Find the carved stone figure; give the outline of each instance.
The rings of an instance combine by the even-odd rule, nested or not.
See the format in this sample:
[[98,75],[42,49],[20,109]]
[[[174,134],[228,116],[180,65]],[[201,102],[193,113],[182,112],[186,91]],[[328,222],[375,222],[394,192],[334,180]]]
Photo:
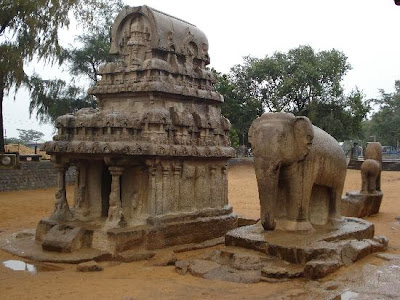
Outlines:
[[[229,136],[230,122],[221,115],[220,105],[224,99],[214,88],[215,79],[209,68],[208,42],[204,33],[194,25],[146,6],[124,8],[117,17],[112,28],[110,53],[117,56],[117,61],[108,63],[101,68],[101,79],[89,92],[99,100],[99,109],[82,109],[75,113],[59,117],[56,123],[58,133],[53,140],[46,143],[43,147],[59,165],[59,187],[55,201],[55,210],[50,219],[43,219],[37,227],[37,239],[46,243],[54,236],[46,235],[51,227],[62,221],[67,221],[70,228],[80,226],[91,247],[112,253],[137,248],[155,249],[180,244],[197,242],[220,237],[236,225],[236,217],[228,203],[226,169],[227,160],[234,155],[234,149],[230,147]],[[76,166],[78,173],[74,198],[74,206],[69,209],[65,191],[64,167],[70,164]]]
[[365,159],[360,168],[361,174],[361,191],[349,191],[342,199],[342,215],[352,217],[363,217],[379,213],[380,206],[383,198],[383,194],[381,190],[382,153],[382,145],[378,142],[372,142],[367,145],[364,158]]
[[305,117],[299,117],[286,113],[266,113],[253,122],[249,131],[249,138],[255,158],[255,168],[258,185],[261,210],[261,222],[265,230],[281,229],[286,230],[312,230],[313,225],[324,225],[331,221],[340,218],[340,206],[347,165],[344,153],[335,139],[321,129],[312,125],[309,119]]
[[380,183],[381,168],[381,164],[376,160],[372,159],[367,159],[362,163],[361,167],[362,185],[360,193],[375,193],[375,192],[380,190],[380,186],[378,186]]
[[364,161],[361,167],[362,184],[361,193],[373,193],[377,191],[381,191],[381,181],[382,159],[382,145],[378,142],[372,142],[367,145],[364,157]]
[[[387,246],[387,239],[383,237],[374,237],[374,227],[372,223],[358,218],[341,217],[341,199],[347,167],[344,152],[335,139],[319,128],[312,125],[307,117],[296,117],[292,114],[284,113],[267,113],[254,120],[249,130],[249,138],[255,158],[254,164],[258,186],[261,216],[260,221],[255,224],[243,226],[228,232],[225,236],[225,246],[238,246],[259,251],[290,263],[304,266],[301,272],[306,278],[316,279],[335,271],[343,265],[347,265],[373,252],[385,250]],[[268,267],[262,269],[262,273],[273,278],[277,277],[274,268],[268,262]],[[283,273],[279,266],[279,274]]]

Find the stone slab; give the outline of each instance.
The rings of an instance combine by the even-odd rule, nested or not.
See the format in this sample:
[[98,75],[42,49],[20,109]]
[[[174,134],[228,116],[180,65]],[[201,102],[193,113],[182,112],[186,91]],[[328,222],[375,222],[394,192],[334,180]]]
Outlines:
[[[158,223],[154,225],[147,224],[129,227],[125,227],[110,229],[106,231],[102,229],[102,223],[91,224],[80,222],[66,222],[61,226],[75,228],[82,228],[85,232],[86,236],[84,242],[87,247],[90,247],[116,255],[121,252],[137,249],[144,250],[154,250],[173,247],[175,252],[180,252],[214,246],[214,245],[224,243],[224,236],[227,231],[237,227],[237,216],[229,209],[225,209],[225,215],[218,214],[205,217],[199,217],[192,220],[192,213],[188,219],[182,214],[174,217],[175,222]],[[42,219],[39,223],[36,232],[36,237],[37,241],[50,240],[49,235],[54,241],[58,241],[59,231],[55,223],[50,219]],[[49,247],[55,250],[67,252],[73,248],[66,246],[72,242],[67,239],[62,239],[57,243],[49,243]],[[47,250],[47,241],[44,249]],[[54,230],[57,234],[51,234]],[[60,245],[63,243],[67,245]]]
[[16,238],[17,234],[4,234],[0,236],[0,249],[15,255],[35,261],[61,263],[79,263],[93,260],[100,261],[108,260],[112,258],[111,254],[97,249],[87,248],[80,249],[70,253],[49,251],[43,251],[41,244],[34,239],[34,235],[28,236],[25,238]]
[[383,198],[383,193],[379,191],[373,194],[364,194],[357,191],[351,191],[346,193],[346,196],[342,197],[341,212],[342,216],[362,218],[363,217],[368,216],[379,213],[380,206]]
[[79,227],[71,227],[63,225],[56,225],[50,229],[44,237],[42,244],[42,248],[47,251],[68,252],[72,252],[81,248],[85,243],[85,230]]
[[311,234],[281,231],[278,230],[265,232],[260,222],[254,225],[241,227],[228,232],[225,237],[226,241],[225,244],[229,246],[238,246],[256,250],[268,254],[273,255],[292,263],[305,263],[324,254],[331,255],[339,254],[337,244],[338,241],[349,239],[372,239],[374,236],[374,224],[361,219],[351,218],[344,218],[334,228],[316,227],[316,231]]

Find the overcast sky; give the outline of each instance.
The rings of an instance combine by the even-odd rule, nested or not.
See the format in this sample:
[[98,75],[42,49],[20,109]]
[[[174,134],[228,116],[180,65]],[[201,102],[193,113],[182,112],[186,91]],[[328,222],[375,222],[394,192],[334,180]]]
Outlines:
[[[313,0],[288,0],[284,1],[270,0],[237,1],[215,0],[190,1],[186,0],[152,0],[144,1],[124,0],[129,6],[136,6],[145,4],[154,8],[192,23],[205,33],[208,38],[211,64],[217,71],[227,73],[233,65],[241,63],[243,56],[249,55],[259,57],[272,54],[276,51],[284,51],[303,45],[310,45],[316,50],[326,50],[334,48],[345,53],[352,68],[345,77],[344,83],[347,93],[356,86],[361,89],[368,98],[378,97],[378,88],[392,93],[394,86],[394,81],[400,78],[400,6],[396,6],[393,0],[337,0],[333,1]],[[21,89],[14,102],[13,96],[7,97],[3,105],[4,123],[7,137],[18,137],[17,128],[38,130],[45,133],[45,139],[51,139],[53,132],[51,125],[39,125],[34,116],[30,120],[28,111],[29,103],[29,94]],[[31,67],[44,78],[57,76],[59,68],[44,68],[40,63]],[[64,44],[73,43],[73,36],[80,28],[71,27],[64,35]]]

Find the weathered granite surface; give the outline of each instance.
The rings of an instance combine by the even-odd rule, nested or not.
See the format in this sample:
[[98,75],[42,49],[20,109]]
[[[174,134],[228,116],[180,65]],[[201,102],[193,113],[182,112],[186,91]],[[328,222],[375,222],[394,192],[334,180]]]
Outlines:
[[[59,117],[56,122],[58,132],[52,141],[46,142],[43,147],[55,163],[57,171],[57,184],[53,214],[38,223],[36,238],[45,250],[60,251],[75,251],[87,247],[105,251],[116,257],[119,253],[135,249],[139,252],[186,244],[199,243],[221,237],[228,231],[237,226],[237,218],[228,204],[227,191],[227,160],[234,156],[234,149],[230,147],[229,132],[231,126],[229,120],[222,116],[220,106],[224,98],[214,89],[215,77],[209,67],[208,42],[204,33],[192,24],[146,6],[124,8],[117,17],[112,28],[110,53],[115,55],[115,60],[102,66],[100,71],[101,79],[89,92],[98,98],[99,109],[84,108],[74,113]],[[73,205],[69,205],[65,189],[66,184],[65,173],[69,166],[76,166],[76,175]],[[57,230],[61,226],[69,230]]]

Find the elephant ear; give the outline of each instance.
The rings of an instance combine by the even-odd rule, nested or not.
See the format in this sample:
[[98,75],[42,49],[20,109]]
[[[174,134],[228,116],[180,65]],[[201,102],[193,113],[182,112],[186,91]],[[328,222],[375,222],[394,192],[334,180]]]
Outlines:
[[294,133],[296,144],[297,151],[296,155],[301,159],[304,159],[309,153],[311,149],[314,136],[314,132],[312,124],[310,120],[306,117],[296,117],[294,123]]
[[253,139],[253,138],[255,134],[256,126],[259,122],[260,118],[258,118],[254,120],[251,125],[248,132],[248,141],[253,148],[254,148]]

